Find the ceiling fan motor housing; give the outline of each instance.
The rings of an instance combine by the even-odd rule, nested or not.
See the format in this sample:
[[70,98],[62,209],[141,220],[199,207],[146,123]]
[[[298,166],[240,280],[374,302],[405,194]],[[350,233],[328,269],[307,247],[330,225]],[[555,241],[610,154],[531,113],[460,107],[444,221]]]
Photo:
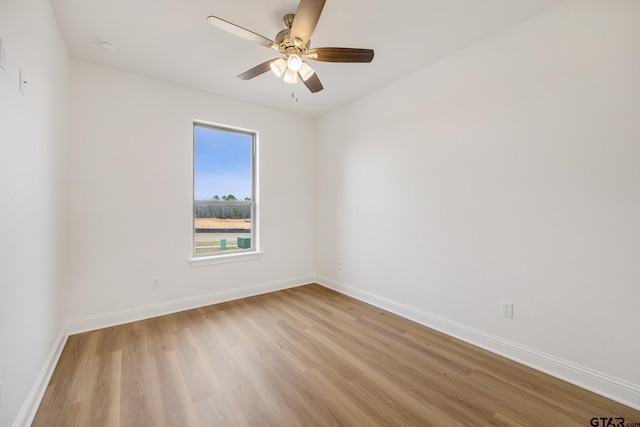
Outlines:
[[290,39],[290,32],[291,32],[290,28],[289,28],[281,30],[275,37],[275,41],[278,45],[282,45],[283,42]]
[[[290,26],[278,32],[275,38],[275,41],[278,46],[278,50],[287,57],[292,54],[306,55],[309,46],[310,40],[303,47],[301,39],[291,37],[291,29]],[[295,16],[295,14],[289,14],[284,16],[283,21],[286,25],[292,23]]]

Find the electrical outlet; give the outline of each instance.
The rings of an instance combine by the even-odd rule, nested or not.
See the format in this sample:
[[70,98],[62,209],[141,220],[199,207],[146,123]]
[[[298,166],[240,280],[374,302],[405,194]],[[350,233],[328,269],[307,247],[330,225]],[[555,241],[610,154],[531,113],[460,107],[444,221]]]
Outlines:
[[158,277],[152,277],[151,282],[151,288],[154,289],[158,289],[160,286],[160,278]]
[[513,318],[513,303],[505,301],[501,301],[500,310],[500,314],[505,317],[512,318]]

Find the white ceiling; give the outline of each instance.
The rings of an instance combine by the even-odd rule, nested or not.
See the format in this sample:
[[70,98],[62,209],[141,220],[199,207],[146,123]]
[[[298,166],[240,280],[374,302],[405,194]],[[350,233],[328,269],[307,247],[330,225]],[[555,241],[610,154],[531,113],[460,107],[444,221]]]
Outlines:
[[[301,82],[294,86],[285,83],[269,72],[248,81],[239,80],[236,76],[258,64],[277,56],[275,51],[234,36],[206,23],[206,16],[215,15],[273,40],[282,27],[282,16],[296,11],[298,0],[50,0],[61,30],[72,56],[226,96],[262,105],[313,117],[320,115],[422,68],[556,5],[563,0],[327,0],[311,42],[312,47],[350,47],[375,49],[375,58],[371,64],[351,64],[311,62],[324,86],[323,91],[311,95]],[[98,40],[108,40],[118,45],[117,52],[109,54],[98,45]],[[299,101],[292,100],[292,91]]]

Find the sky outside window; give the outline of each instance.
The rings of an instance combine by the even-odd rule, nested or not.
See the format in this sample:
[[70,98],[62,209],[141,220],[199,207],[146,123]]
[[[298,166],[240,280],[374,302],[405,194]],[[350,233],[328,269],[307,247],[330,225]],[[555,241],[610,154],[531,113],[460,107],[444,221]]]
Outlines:
[[195,126],[194,130],[195,134],[194,150],[195,158],[194,196],[196,200],[210,200],[216,195],[221,198],[230,194],[239,200],[252,197],[251,191],[252,185],[251,169],[252,151],[252,135],[234,133],[202,126]]

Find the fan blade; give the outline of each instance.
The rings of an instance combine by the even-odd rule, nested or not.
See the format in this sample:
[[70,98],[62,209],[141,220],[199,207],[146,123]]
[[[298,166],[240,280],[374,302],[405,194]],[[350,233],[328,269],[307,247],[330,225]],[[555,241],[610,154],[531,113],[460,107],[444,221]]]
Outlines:
[[212,25],[244,39],[260,44],[264,46],[277,49],[277,45],[271,40],[263,36],[225,20],[214,16],[207,17],[207,22]]
[[310,49],[306,56],[310,59],[323,62],[337,62],[354,63],[359,62],[364,63],[368,63],[372,61],[374,56],[374,51],[370,49],[340,48],[333,47],[329,48],[325,47],[326,48],[318,48]]
[[262,74],[270,70],[270,64],[278,59],[275,58],[258,65],[247,71],[241,74],[237,77],[243,80],[249,80]]
[[302,79],[301,75],[300,78],[308,89],[313,93],[319,92],[319,91],[323,90],[323,86],[319,79],[317,75],[317,73],[313,73],[306,81]]
[[302,46],[306,45],[315,29],[325,3],[325,0],[301,0],[297,9],[291,29],[291,39],[299,38],[302,42]]

